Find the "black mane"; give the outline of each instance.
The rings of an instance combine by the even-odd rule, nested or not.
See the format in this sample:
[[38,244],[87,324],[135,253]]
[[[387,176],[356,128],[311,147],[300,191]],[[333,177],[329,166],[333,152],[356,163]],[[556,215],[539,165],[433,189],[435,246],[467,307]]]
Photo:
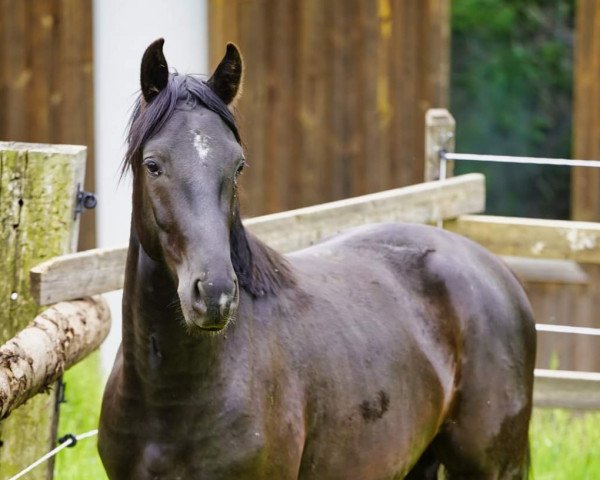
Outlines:
[[[136,102],[129,122],[128,147],[122,166],[122,175],[141,162],[142,149],[147,140],[160,130],[180,105],[184,104],[186,108],[203,107],[217,114],[232,131],[237,141],[241,143],[239,132],[233,115],[229,108],[205,82],[196,76],[171,74],[167,86],[148,104],[140,94]],[[251,235],[244,228],[240,217],[239,206],[236,205],[230,233],[231,253],[232,264],[241,287],[256,297],[274,293],[284,287],[295,284],[292,273],[285,258]]]

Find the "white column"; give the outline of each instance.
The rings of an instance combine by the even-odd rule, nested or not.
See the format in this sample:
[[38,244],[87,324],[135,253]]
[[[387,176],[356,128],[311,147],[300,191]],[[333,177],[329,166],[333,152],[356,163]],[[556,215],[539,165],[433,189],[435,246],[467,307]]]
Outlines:
[[[207,0],[93,0],[94,54],[95,130],[95,163],[98,201],[97,212],[97,247],[106,247],[124,245],[128,243],[131,207],[131,178],[125,178],[119,182],[119,167],[125,151],[125,134],[131,108],[139,90],[139,73],[141,57],[146,47],[154,40],[160,37],[165,38],[164,52],[170,67],[182,73],[197,73],[208,74],[208,21]],[[111,368],[121,335],[121,292],[114,292],[106,296],[111,306],[113,321],[112,330],[102,349],[103,367],[108,372]]]

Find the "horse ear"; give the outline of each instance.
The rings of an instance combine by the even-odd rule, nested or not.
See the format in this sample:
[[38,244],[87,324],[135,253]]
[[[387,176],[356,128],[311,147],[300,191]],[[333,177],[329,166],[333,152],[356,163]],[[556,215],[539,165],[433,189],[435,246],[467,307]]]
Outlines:
[[225,55],[210,78],[207,82],[209,86],[221,99],[224,103],[228,105],[232,104],[241,91],[243,67],[241,55],[237,47],[232,43],[228,43]]
[[144,99],[148,102],[155,98],[157,94],[165,88],[168,82],[169,75],[167,62],[163,53],[164,38],[159,38],[147,47],[142,59],[141,70],[141,89]]

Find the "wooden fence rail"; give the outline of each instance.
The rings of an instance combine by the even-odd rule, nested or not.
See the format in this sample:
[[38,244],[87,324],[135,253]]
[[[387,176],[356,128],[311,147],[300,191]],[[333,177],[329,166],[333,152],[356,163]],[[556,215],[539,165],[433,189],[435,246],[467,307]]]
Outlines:
[[443,224],[445,228],[465,236],[483,245],[495,254],[504,255],[550,259],[561,259],[590,264],[600,264],[600,223],[506,217],[478,215],[464,215]]
[[[464,225],[494,223],[489,217],[471,217],[462,215],[481,211],[484,207],[484,180],[481,175],[472,174],[435,182],[431,182],[403,188],[246,220],[245,225],[251,231],[276,249],[286,252],[307,246],[347,228],[368,223],[388,221],[403,221],[425,223],[434,223],[440,220],[448,220],[449,228],[459,232]],[[35,267],[31,272],[31,283],[34,296],[40,303],[46,304],[122,288],[126,248],[98,249],[54,258]],[[547,248],[538,253],[526,241],[520,248],[535,258],[526,263],[507,258],[519,275],[533,277],[541,275],[542,280],[551,275],[562,281],[586,282],[585,274],[570,260],[551,260],[540,269],[536,262],[536,257],[569,247],[568,241],[583,232],[590,237],[599,227],[595,224],[561,224],[561,229],[549,223],[533,221],[517,228],[539,228],[543,233]],[[545,407],[600,408],[600,374],[573,372],[536,370],[535,405]],[[495,223],[510,231],[511,227],[503,218]],[[485,241],[486,236],[471,235],[475,240]],[[502,245],[501,238],[493,238],[494,245]],[[567,255],[555,254],[554,258],[573,258]],[[583,240],[583,246],[589,246],[592,242]],[[507,253],[515,253],[515,249],[508,248]],[[570,253],[578,250],[570,247]]]
[[[440,220],[454,218],[463,214],[483,211],[485,193],[483,175],[471,174],[453,178],[442,182],[421,184],[309,207],[248,219],[244,223],[248,229],[272,247],[282,252],[288,252],[307,246],[345,229],[370,223],[385,222],[395,222],[434,223]],[[126,251],[125,247],[112,249],[97,249],[55,258],[31,269],[31,287],[34,298],[43,305],[121,289],[123,284]]]
[[10,412],[24,403],[37,393],[47,390],[65,371],[100,346],[110,331],[110,312],[107,302],[100,296],[91,298],[55,304],[40,314],[25,328],[10,340],[0,347],[0,419],[7,417]]

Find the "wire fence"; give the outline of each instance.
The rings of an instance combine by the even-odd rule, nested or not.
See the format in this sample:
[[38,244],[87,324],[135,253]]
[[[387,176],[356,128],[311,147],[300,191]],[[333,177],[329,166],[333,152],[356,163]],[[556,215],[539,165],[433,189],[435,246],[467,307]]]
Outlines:
[[447,161],[473,161],[478,162],[501,163],[524,164],[532,164],[552,166],[579,167],[600,168],[600,160],[594,160],[570,159],[556,158],[534,157],[522,156],[492,155],[448,152],[442,148],[438,152],[440,159],[440,180],[446,179],[447,172]]
[[539,332],[564,333],[593,336],[600,336],[600,328],[584,327],[579,327],[562,325],[548,324],[536,324],[536,330]]
[[[600,160],[587,160],[517,156],[473,154],[448,152],[440,148],[439,152],[440,162],[440,179],[446,179],[447,161],[466,161],[544,165],[574,167],[583,167],[600,168]],[[82,434],[76,435],[69,434],[59,439],[59,445],[8,480],[17,480],[56,455],[65,448],[74,447],[80,441],[97,435],[99,430],[93,430]],[[600,328],[582,327],[548,324],[536,324],[536,330],[539,332],[562,333],[593,336],[600,336]]]
[[74,447],[78,441],[92,437],[98,434],[98,430],[97,429],[78,435],[68,434],[58,439],[59,445],[55,448],[12,477],[8,480],[16,480],[22,477],[38,466],[52,458],[65,448]]
[[[441,148],[438,152],[440,159],[440,180],[447,178],[447,161],[468,161],[498,163],[527,164],[532,164],[553,166],[576,167],[600,168],[600,160],[594,160],[571,159],[519,156],[476,154],[448,152]],[[538,332],[561,333],[594,336],[600,336],[600,328],[582,327],[548,324],[536,324],[536,329]]]
[[440,158],[447,161],[472,161],[485,162],[508,163],[531,164],[576,167],[583,167],[600,168],[600,160],[594,160],[569,159],[555,158],[533,157],[519,156],[497,155],[471,154],[447,152],[440,149]]

